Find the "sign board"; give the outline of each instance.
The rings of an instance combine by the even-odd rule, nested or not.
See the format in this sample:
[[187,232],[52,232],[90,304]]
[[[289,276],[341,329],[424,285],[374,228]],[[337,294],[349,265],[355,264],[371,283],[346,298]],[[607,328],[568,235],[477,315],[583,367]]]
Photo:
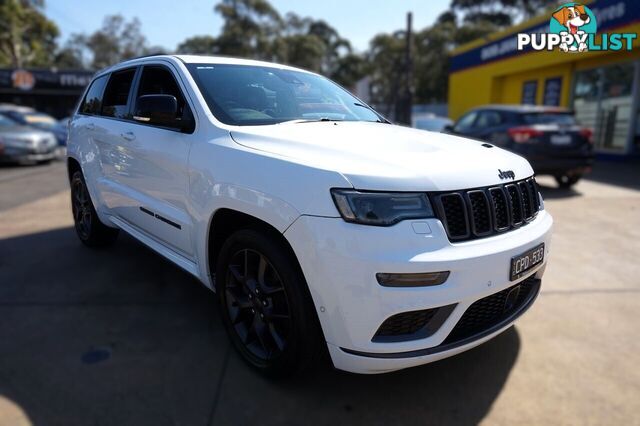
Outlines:
[[43,91],[50,92],[66,92],[73,93],[82,92],[90,82],[94,74],[92,71],[58,70],[60,71],[46,70],[14,69],[0,69],[0,92],[5,92],[9,91],[13,92],[36,93]]

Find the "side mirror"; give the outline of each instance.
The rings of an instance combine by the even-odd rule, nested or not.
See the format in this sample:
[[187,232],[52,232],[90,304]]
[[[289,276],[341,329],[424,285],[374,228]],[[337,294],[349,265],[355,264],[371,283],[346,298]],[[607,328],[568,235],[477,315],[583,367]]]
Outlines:
[[152,95],[146,95],[140,96],[137,100],[135,112],[133,116],[134,120],[144,123],[152,124],[169,127],[182,127],[181,121],[177,120],[177,113],[178,109],[176,97],[171,95],[157,94]]
[[446,125],[445,125],[442,131],[442,133],[454,133],[454,126],[452,124],[448,124]]

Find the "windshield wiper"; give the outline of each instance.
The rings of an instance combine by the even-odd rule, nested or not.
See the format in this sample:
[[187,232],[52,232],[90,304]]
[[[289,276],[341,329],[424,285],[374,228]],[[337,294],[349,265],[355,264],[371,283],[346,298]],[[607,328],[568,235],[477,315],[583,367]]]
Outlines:
[[374,110],[370,107],[364,104],[355,101],[354,105],[360,107],[367,109],[371,111],[378,116],[378,119],[371,122],[376,122],[388,124],[392,123],[381,116]]
[[340,122],[345,120],[337,119],[333,119],[326,117],[320,117],[322,118],[312,119],[297,119],[285,121],[279,123],[277,124],[292,123],[304,123],[323,122]]

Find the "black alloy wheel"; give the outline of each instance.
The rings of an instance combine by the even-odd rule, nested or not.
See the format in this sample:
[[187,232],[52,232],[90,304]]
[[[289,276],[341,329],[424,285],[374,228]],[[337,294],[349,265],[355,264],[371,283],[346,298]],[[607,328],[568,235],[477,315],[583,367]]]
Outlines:
[[285,290],[280,276],[264,254],[252,249],[243,249],[236,252],[228,265],[225,286],[226,305],[229,317],[235,331],[248,351],[260,361],[269,361],[281,355],[285,348],[291,331],[291,315]]
[[71,203],[72,211],[76,233],[83,244],[92,247],[103,247],[111,244],[116,240],[119,230],[105,225],[101,222],[96,212],[93,204],[83,176],[79,170],[73,173],[70,181],[71,193]]
[[81,240],[87,240],[91,235],[92,215],[89,195],[85,184],[82,179],[74,179],[72,182],[71,192],[72,196],[72,211],[76,230]]
[[314,365],[326,355],[326,347],[314,305],[303,274],[294,255],[281,234],[276,231],[260,229],[241,229],[229,236],[220,249],[216,266],[216,286],[223,323],[236,350],[249,365],[265,375],[274,378],[294,375]]

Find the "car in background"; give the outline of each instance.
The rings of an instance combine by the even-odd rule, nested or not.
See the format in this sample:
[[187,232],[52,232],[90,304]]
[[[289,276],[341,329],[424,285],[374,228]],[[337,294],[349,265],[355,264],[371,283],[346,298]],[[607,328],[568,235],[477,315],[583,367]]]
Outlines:
[[47,162],[56,158],[58,153],[58,147],[56,139],[51,132],[39,130],[32,127],[22,125],[5,116],[0,115],[0,163],[28,163]]
[[57,125],[63,127],[63,128],[67,128],[71,119],[72,118],[68,116],[61,119],[59,119]]
[[490,105],[473,109],[465,114],[452,126],[445,128],[445,132],[485,141],[518,154],[526,158],[538,175],[553,175],[561,187],[570,187],[578,182],[583,175],[591,170],[594,160],[592,130],[579,124],[571,110],[555,107],[523,105]]
[[0,104],[0,114],[13,120],[23,125],[33,127],[42,130],[51,132],[55,135],[58,145],[62,147],[66,146],[66,142],[68,133],[66,126],[62,125],[53,117],[29,107],[20,106],[9,104]]
[[437,132],[441,132],[448,126],[452,125],[453,121],[446,117],[439,116],[432,113],[424,113],[422,114],[414,114],[412,117],[412,127],[422,130]]

